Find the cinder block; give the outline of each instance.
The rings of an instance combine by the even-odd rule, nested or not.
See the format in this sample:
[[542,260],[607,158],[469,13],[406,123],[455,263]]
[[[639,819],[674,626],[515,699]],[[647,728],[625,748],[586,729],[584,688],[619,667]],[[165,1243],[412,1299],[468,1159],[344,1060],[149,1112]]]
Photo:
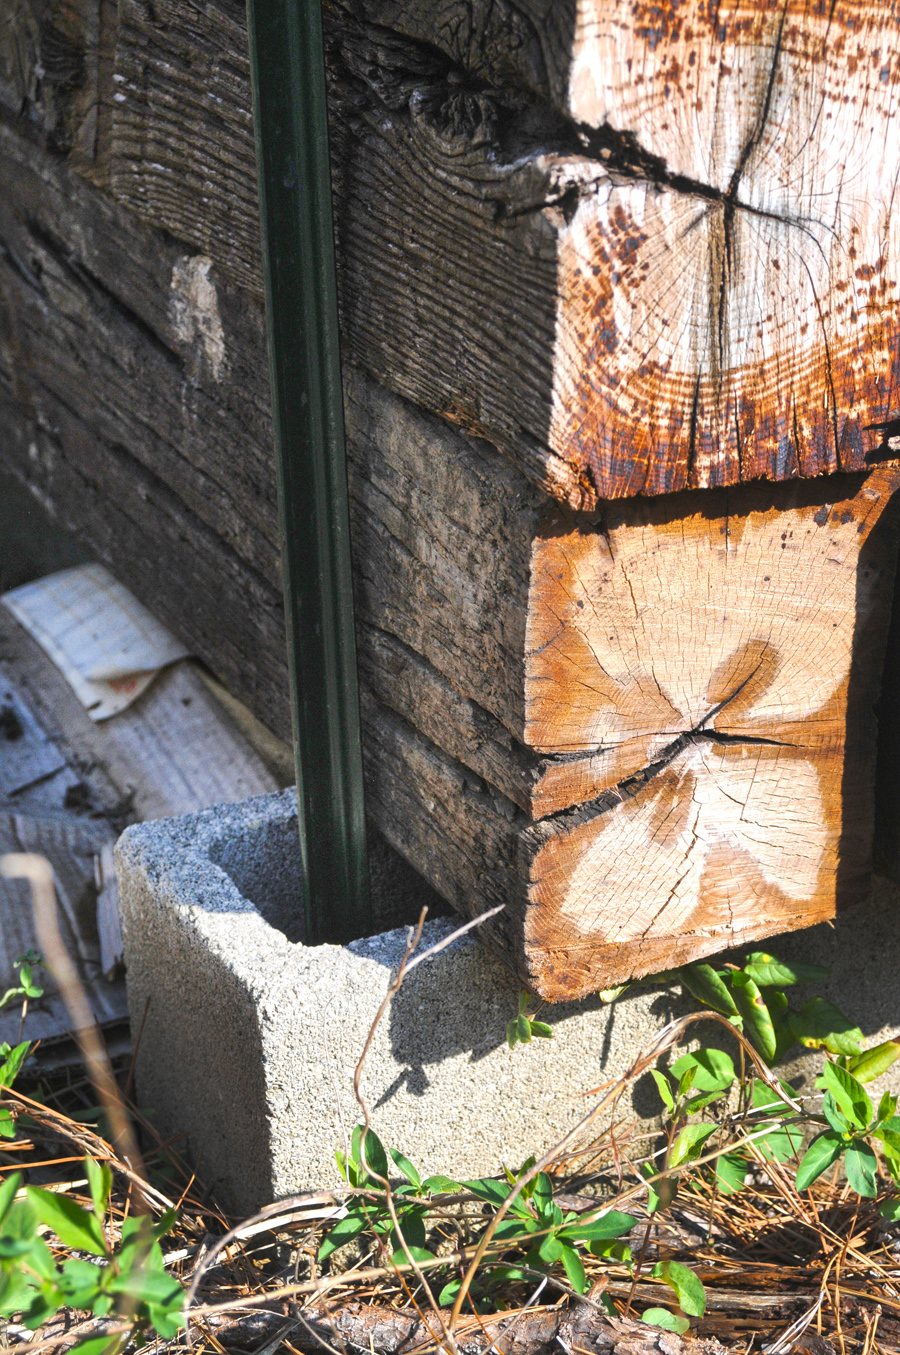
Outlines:
[[[287,791],[183,817],[134,825],[119,839],[117,861],[131,1016],[135,1032],[143,1025],[136,1070],[139,1101],[165,1137],[186,1134],[180,1142],[224,1207],[243,1215],[294,1191],[338,1183],[334,1152],[359,1118],[351,1078],[370,1025],[403,953],[406,931],[401,927],[343,946],[299,944],[298,853],[294,793]],[[518,1001],[515,981],[471,933],[411,973],[379,1029],[366,1064],[364,1085],[376,1131],[427,1171],[462,1176],[495,1171],[553,1144],[591,1105],[584,1094],[624,1070],[668,1018],[685,1010],[667,994],[639,989],[610,1008],[594,999],[542,1009],[556,1037],[508,1050],[504,1031]],[[881,882],[872,901],[837,924],[769,943],[774,951],[837,966],[828,993],[860,1024],[872,1043],[896,1033],[900,935],[897,891]],[[376,859],[376,915],[410,919],[435,896],[402,862]],[[632,1098],[635,1112],[652,1118],[660,1106],[648,1077]],[[448,934],[457,923],[441,917],[426,923],[423,948]],[[810,1088],[818,1058],[792,1061],[787,1072]],[[718,1040],[719,1028],[705,1028],[703,1038]]]
[[[301,1188],[326,1186],[339,1181],[333,1152],[360,1117],[352,1092],[353,1071],[373,1019],[403,953],[406,931],[400,927],[349,945],[308,947],[297,942],[298,852],[294,794],[290,791],[179,818],[129,827],[116,848],[132,1027],[143,1026],[136,1071],[139,1099],[165,1137],[185,1132],[190,1155],[225,1206],[241,1213]],[[623,1066],[659,1023],[659,995],[646,994],[613,1012],[596,1000],[543,1009],[559,1037],[510,1050],[505,1043],[505,1026],[516,1010],[517,988],[511,976],[471,933],[412,972],[382,1023],[366,1064],[365,1089],[378,1133],[428,1171],[467,1175],[497,1170],[553,1143],[586,1109],[585,1093]],[[451,932],[457,922],[443,917],[426,923],[423,948]],[[412,917],[417,910],[408,884],[402,910]],[[383,869],[379,894],[392,889]]]

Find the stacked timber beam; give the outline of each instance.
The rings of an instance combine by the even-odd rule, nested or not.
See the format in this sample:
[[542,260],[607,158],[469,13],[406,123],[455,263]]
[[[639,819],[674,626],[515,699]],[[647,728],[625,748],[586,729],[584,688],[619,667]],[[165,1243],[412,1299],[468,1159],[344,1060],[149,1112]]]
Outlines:
[[[276,497],[255,196],[255,178],[243,7],[210,11],[192,39],[196,93],[211,110],[227,102],[242,131],[228,143],[244,146],[235,173],[250,204],[242,207],[252,229],[240,278],[158,211],[135,208],[114,187],[124,158],[122,110],[131,105],[120,64],[138,40],[129,23],[129,7],[105,0],[11,0],[0,23],[0,457],[75,533],[279,735],[290,738]],[[184,164],[169,158],[176,212]],[[222,127],[207,120],[201,142],[223,144]],[[198,123],[184,108],[173,120],[185,129]],[[225,213],[218,201],[209,213],[224,229]],[[181,22],[190,21],[191,6],[183,5]]]
[[[329,0],[326,13],[360,663],[370,812],[387,837],[464,914],[505,902],[491,937],[529,986],[553,1001],[831,916],[866,894],[871,863],[877,702],[897,551],[900,228],[895,210],[900,7],[893,3],[679,4]],[[255,190],[242,7],[232,0],[19,1],[34,71],[55,51],[78,51],[50,90],[22,75],[1,132],[15,191],[1,208],[5,322],[1,393],[20,429],[16,467],[101,549],[115,570],[272,723],[284,722],[284,681],[277,650],[275,516],[268,456]],[[154,539],[168,555],[166,574],[147,570]]]

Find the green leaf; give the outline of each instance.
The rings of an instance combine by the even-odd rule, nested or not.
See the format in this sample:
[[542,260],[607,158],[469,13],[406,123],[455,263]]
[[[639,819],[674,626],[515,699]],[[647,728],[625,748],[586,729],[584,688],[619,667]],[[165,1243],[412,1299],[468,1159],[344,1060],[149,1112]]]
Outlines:
[[[802,1147],[802,1133],[799,1127],[790,1127],[774,1121],[768,1121],[760,1123],[754,1130],[769,1128],[770,1132],[758,1138],[753,1141],[767,1159],[784,1162],[798,1153]],[[754,1109],[775,1111],[782,1116],[787,1109],[773,1089],[760,1079],[754,1079],[751,1095],[751,1103]],[[793,1095],[793,1088],[786,1088],[789,1094]]]
[[[542,1214],[552,1206],[553,1196],[553,1187],[549,1176],[544,1172],[540,1172],[530,1184],[531,1190],[526,1184],[522,1193],[528,1198],[532,1198],[535,1205]],[[517,1179],[523,1175],[535,1165],[535,1159],[530,1157],[517,1174]]]
[[406,1179],[415,1187],[417,1191],[421,1190],[423,1185],[421,1177],[418,1171],[408,1158],[395,1149],[390,1149],[390,1156],[397,1167]]
[[567,1244],[563,1244],[561,1257],[563,1268],[571,1286],[579,1295],[584,1294],[587,1287],[587,1283],[584,1265],[574,1248]]
[[380,1139],[374,1130],[370,1129],[365,1134],[364,1145],[363,1140],[364,1126],[357,1126],[353,1133],[353,1155],[356,1161],[362,1163],[364,1153],[365,1159],[365,1164],[372,1172],[385,1179],[389,1177],[389,1165],[387,1155]]
[[703,1092],[690,1096],[684,1103],[682,1108],[685,1114],[693,1114],[705,1108],[714,1102],[721,1100],[724,1094],[722,1090]]
[[588,1249],[591,1254],[596,1257],[611,1260],[630,1269],[633,1261],[633,1254],[630,1245],[621,1241],[594,1241],[589,1244]]
[[66,1306],[81,1309],[91,1310],[94,1302],[101,1291],[101,1285],[108,1268],[100,1267],[81,1259],[69,1259],[64,1265],[58,1282],[61,1294],[65,1297]]
[[546,1265],[552,1265],[562,1256],[563,1242],[551,1233],[541,1239],[537,1248],[537,1253],[542,1263]]
[[851,1135],[854,1128],[853,1124],[840,1112],[834,1098],[830,1092],[825,1092],[823,1099],[823,1113],[830,1126],[838,1133]]
[[514,1266],[500,1266],[492,1268],[485,1273],[485,1280],[490,1288],[507,1281],[526,1281],[531,1278],[525,1268]]
[[145,1265],[136,1267],[113,1278],[107,1286],[108,1292],[126,1295],[143,1303],[152,1303],[166,1308],[183,1302],[183,1291],[178,1280],[165,1272],[160,1272]]
[[704,1287],[699,1279],[690,1268],[676,1261],[666,1260],[657,1262],[651,1273],[653,1277],[661,1279],[674,1290],[680,1308],[690,1316],[702,1317],[705,1311],[706,1299]]
[[100,1218],[104,1216],[112,1186],[112,1170],[107,1162],[101,1162],[89,1157],[84,1160],[85,1171],[95,1211]]
[[[428,1251],[423,1246],[413,1245],[408,1243],[407,1245],[410,1254],[415,1262],[429,1262],[435,1259],[434,1254]],[[392,1254],[391,1260],[393,1264],[398,1266],[408,1264],[409,1263],[406,1253],[402,1247],[397,1247]]]
[[[401,1229],[403,1238],[411,1248],[424,1248],[426,1241],[426,1230],[423,1215],[419,1212],[408,1211],[400,1220]],[[396,1228],[392,1228],[390,1234],[391,1245],[395,1248],[402,1248],[401,1239],[397,1232]]]
[[506,1029],[506,1037],[507,1043],[510,1049],[514,1048],[519,1041],[518,1028],[518,1022],[517,1018],[513,1018],[508,1023]]
[[532,1037],[531,1024],[528,1018],[524,1015],[517,1016],[517,1022],[516,1026],[518,1038],[522,1043],[530,1043]]
[[11,1088],[30,1050],[30,1042],[25,1041],[12,1048],[5,1060],[0,1066],[0,1085]]
[[814,997],[807,1001],[799,1013],[790,1013],[787,1023],[795,1039],[807,1048],[824,1048],[838,1056],[853,1056],[862,1053],[862,1032],[835,1006],[822,997]]
[[861,1084],[875,1079],[893,1065],[900,1056],[900,1042],[888,1040],[850,1060],[847,1068]]
[[517,1215],[507,1215],[497,1226],[494,1232],[494,1237],[500,1240],[506,1240],[526,1238],[538,1230],[539,1226],[536,1220],[529,1215]]
[[881,1217],[890,1222],[900,1222],[900,1197],[893,1197],[882,1202],[878,1211]]
[[320,1247],[318,1254],[319,1261],[323,1261],[333,1252],[350,1241],[364,1231],[367,1225],[367,1221],[365,1217],[358,1214],[351,1214],[336,1223],[325,1238]]
[[719,1190],[722,1195],[729,1195],[735,1193],[743,1188],[749,1167],[748,1159],[740,1153],[722,1154],[716,1161],[716,1174]]
[[437,1298],[438,1306],[442,1308],[451,1306],[455,1301],[461,1287],[461,1279],[455,1279],[448,1282],[441,1290]]
[[822,966],[800,962],[783,962],[764,952],[754,952],[748,956],[743,969],[755,982],[760,987],[783,987],[799,984],[819,981],[828,977],[830,971]]
[[684,967],[678,972],[681,982],[691,995],[706,1006],[727,1017],[738,1016],[738,1009],[727,987],[716,971],[707,963],[695,963]]
[[26,1197],[42,1223],[49,1227],[64,1244],[100,1256],[108,1254],[102,1227],[96,1215],[85,1210],[69,1197],[28,1185],[26,1189]]
[[750,977],[741,971],[730,973],[730,980],[736,1004],[743,1019],[745,1033],[768,1063],[774,1059],[777,1049],[777,1038],[771,1015],[758,986]]
[[170,1233],[178,1221],[178,1213],[173,1207],[164,1211],[154,1226],[152,1231],[154,1239],[158,1240]]
[[71,1355],[94,1355],[115,1355],[122,1348],[129,1336],[128,1332],[118,1334],[84,1338],[69,1349]]
[[880,1139],[889,1156],[900,1157],[900,1133],[890,1128],[886,1125],[879,1125],[872,1131],[875,1137]]
[[686,1124],[673,1144],[669,1162],[670,1168],[674,1169],[694,1160],[700,1156],[707,1141],[716,1131],[718,1126],[714,1124],[696,1124]]
[[614,1002],[619,997],[632,985],[628,983],[597,991],[597,995],[600,1000],[607,1004]]
[[796,1178],[796,1187],[798,1191],[808,1188],[820,1175],[838,1160],[846,1146],[846,1141],[836,1132],[829,1130],[817,1136],[811,1143],[799,1165]]
[[21,1171],[17,1171],[0,1183],[0,1228],[14,1202],[16,1194],[22,1184],[23,1176]]
[[651,1074],[653,1077],[662,1100],[664,1104],[670,1113],[674,1113],[675,1106],[668,1078],[661,1072],[656,1069],[651,1069]]
[[530,1024],[532,1036],[540,1038],[554,1038],[554,1030],[549,1024],[532,1019]]
[[853,1190],[859,1195],[866,1198],[874,1198],[877,1194],[877,1159],[871,1147],[863,1139],[855,1138],[846,1149],[844,1164],[848,1182]]
[[885,1123],[894,1115],[897,1107],[898,1097],[886,1091],[882,1096],[878,1108],[876,1118],[879,1124]]
[[692,1087],[696,1076],[697,1070],[695,1066],[687,1066],[681,1074],[678,1080],[677,1091],[677,1095],[679,1099],[685,1097]]
[[690,1324],[686,1317],[678,1316],[666,1309],[653,1307],[646,1309],[641,1316],[641,1321],[649,1325],[682,1334],[689,1330]]
[[12,1317],[16,1313],[26,1313],[38,1287],[36,1281],[20,1269],[7,1274],[0,1270],[0,1317]]
[[636,1218],[627,1214],[611,1210],[599,1218],[583,1223],[576,1221],[563,1227],[558,1234],[564,1239],[587,1242],[612,1240],[628,1233],[639,1222]]
[[687,1069],[693,1067],[695,1071],[692,1087],[701,1092],[722,1092],[731,1087],[736,1077],[733,1061],[727,1053],[714,1049],[700,1049],[682,1056],[671,1066],[671,1074],[680,1079]]
[[36,1287],[35,1282],[20,1271],[5,1275],[0,1271],[0,1317],[10,1318],[17,1314],[26,1312],[35,1293]]
[[16,1134],[16,1123],[10,1111],[4,1108],[0,1108],[0,1137],[9,1140],[14,1139]]
[[169,1310],[153,1305],[148,1305],[148,1316],[153,1327],[162,1339],[170,1339],[175,1336],[180,1329],[187,1325],[184,1313],[180,1310]]
[[422,1184],[422,1190],[430,1193],[453,1194],[462,1189],[461,1183],[441,1174],[425,1178]]
[[863,1130],[870,1125],[874,1117],[874,1111],[870,1100],[863,1087],[852,1074],[837,1064],[827,1061],[823,1065],[821,1075],[816,1081],[816,1086],[826,1088],[832,1095],[839,1109],[856,1128]]
[[508,1183],[489,1178],[480,1178],[474,1180],[462,1182],[463,1188],[481,1199],[493,1205],[498,1206],[505,1200],[510,1193],[512,1188]]

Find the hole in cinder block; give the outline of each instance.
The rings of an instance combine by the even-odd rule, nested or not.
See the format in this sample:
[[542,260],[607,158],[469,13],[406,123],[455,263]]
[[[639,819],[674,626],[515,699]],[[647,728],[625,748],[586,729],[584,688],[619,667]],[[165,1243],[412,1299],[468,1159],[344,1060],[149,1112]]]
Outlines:
[[221,841],[210,848],[210,859],[225,871],[244,898],[254,905],[267,923],[278,930],[291,942],[300,942],[303,938],[303,912],[301,894],[299,843],[296,817],[263,821],[241,834]]
[[[210,851],[210,859],[225,871],[244,898],[254,905],[267,923],[278,930],[291,942],[303,942],[303,911],[301,893],[299,843],[296,817],[287,815],[284,819],[268,819],[233,838],[218,842]],[[410,865],[389,844],[379,831],[370,825],[368,831],[370,883],[373,913],[373,934],[416,923],[422,908],[427,906],[429,918],[452,916],[452,909]]]

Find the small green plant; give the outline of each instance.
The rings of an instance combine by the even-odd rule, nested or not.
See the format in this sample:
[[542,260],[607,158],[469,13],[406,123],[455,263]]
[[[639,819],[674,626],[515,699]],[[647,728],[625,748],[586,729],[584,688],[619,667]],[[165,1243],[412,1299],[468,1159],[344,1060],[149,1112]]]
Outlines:
[[[344,1178],[353,1189],[368,1192],[350,1197],[347,1215],[332,1228],[319,1249],[318,1260],[323,1261],[335,1250],[368,1230],[391,1254],[396,1263],[403,1263],[406,1257],[387,1203],[384,1183],[392,1172],[387,1153],[377,1133],[358,1124],[353,1131],[348,1154],[336,1152],[337,1164]],[[400,1152],[391,1149],[390,1159],[406,1181],[392,1188],[395,1209],[403,1238],[416,1260],[432,1259],[433,1254],[425,1251],[425,1219],[431,1194],[457,1190],[459,1185],[443,1175],[423,1180],[414,1165]]]
[[[155,1224],[145,1216],[124,1219],[117,1248],[111,1244],[104,1224],[113,1177],[108,1165],[88,1158],[84,1162],[93,1208],[85,1210],[67,1195],[29,1186],[21,1190],[22,1173],[15,1173],[0,1186],[0,1318],[17,1317],[27,1329],[36,1329],[64,1307],[87,1311],[101,1318],[115,1311],[128,1321],[129,1330],[119,1334],[88,1338],[75,1347],[83,1355],[114,1355],[129,1341],[142,1344],[153,1331],[165,1339],[173,1336],[183,1324],[184,1293],[178,1280],[166,1274],[159,1241],[176,1223],[175,1211],[169,1211]],[[97,1259],[89,1260],[74,1256],[59,1265],[40,1233],[41,1226],[50,1229],[63,1245]]]
[[[519,1264],[507,1262],[489,1269],[482,1278],[482,1286],[492,1287],[503,1281],[528,1278],[528,1271],[548,1273],[558,1264],[562,1266],[569,1284],[579,1294],[583,1294],[587,1286],[584,1266],[577,1250],[579,1245],[587,1244],[595,1254],[606,1254],[606,1249],[635,1226],[639,1220],[628,1214],[608,1210],[598,1218],[583,1219],[573,1211],[564,1212],[554,1199],[551,1178],[542,1171],[526,1183],[493,1234],[495,1241],[526,1252]],[[531,1156],[516,1173],[506,1171],[507,1181],[485,1178],[464,1182],[463,1187],[478,1199],[498,1208],[508,1199],[517,1183],[536,1163]],[[446,1285],[440,1296],[440,1303],[453,1303],[459,1290],[459,1280]]]
[[[436,1254],[426,1249],[426,1218],[432,1205],[431,1197],[459,1194],[493,1207],[495,1212],[504,1204],[521,1178],[536,1164],[532,1156],[515,1174],[507,1170],[505,1181],[485,1177],[459,1183],[443,1175],[423,1178],[407,1157],[393,1149],[388,1153],[375,1132],[360,1125],[353,1130],[349,1152],[336,1154],[339,1168],[350,1186],[363,1193],[350,1197],[347,1215],[332,1227],[318,1251],[320,1261],[368,1230],[389,1253],[393,1264],[402,1264],[408,1259],[402,1242],[415,1260],[433,1262]],[[560,1263],[571,1287],[580,1295],[586,1288],[585,1270],[576,1248],[587,1243],[595,1255],[607,1255],[609,1246],[638,1223],[632,1215],[607,1210],[601,1217],[583,1220],[574,1211],[563,1211],[553,1198],[552,1182],[544,1172],[527,1181],[494,1232],[495,1255],[480,1277],[475,1302],[503,1281],[526,1279],[533,1272],[549,1274]],[[390,1188],[400,1235],[389,1210],[384,1185],[390,1174],[390,1160],[405,1179]],[[442,1305],[454,1302],[462,1282],[454,1278],[445,1284],[438,1299]],[[482,1218],[482,1234],[491,1217]]]
[[[37,999],[43,995],[43,989],[35,984],[33,978],[33,968],[43,962],[35,950],[30,949],[15,962],[19,970],[19,983],[7,990],[0,999],[0,1009],[18,998],[23,998],[22,1020],[24,1024],[29,999]],[[6,1042],[0,1043],[0,1088],[11,1089],[31,1049],[30,1041],[23,1041],[14,1046]],[[0,1139],[14,1139],[16,1132],[16,1123],[10,1110],[0,1106]]]
[[19,971],[19,980],[18,984],[8,989],[0,999],[0,1010],[18,997],[24,998],[24,1005],[30,999],[36,999],[42,997],[44,989],[35,985],[33,979],[33,968],[42,964],[41,956],[34,949],[29,949],[14,962]]
[[[798,1168],[796,1182],[798,1190],[807,1188],[829,1167],[842,1160],[849,1186],[861,1197],[874,1198],[877,1194],[878,1160],[873,1142],[877,1143],[881,1157],[895,1183],[900,1184],[900,1118],[896,1117],[897,1097],[885,1092],[876,1112],[862,1082],[878,1075],[884,1054],[868,1062],[863,1055],[854,1060],[826,1061],[816,1086],[824,1090],[823,1115],[829,1126],[812,1141]],[[881,1047],[869,1053],[879,1054]]]
[[[730,1055],[719,1049],[699,1049],[678,1058],[669,1069],[651,1069],[667,1116],[660,1146],[639,1168],[647,1184],[649,1214],[665,1210],[674,1200],[682,1172],[701,1158],[713,1160],[701,1170],[712,1177],[717,1192],[727,1196],[742,1190],[754,1166],[800,1159],[796,1172],[796,1189],[807,1189],[825,1170],[841,1161],[850,1188],[866,1199],[877,1197],[879,1156],[891,1181],[900,1186],[900,1117],[896,1116],[897,1098],[885,1093],[876,1111],[862,1084],[883,1074],[900,1056],[900,1043],[891,1040],[865,1050],[861,1031],[830,1001],[817,995],[794,1008],[785,989],[826,978],[829,971],[818,965],[782,961],[767,952],[750,952],[743,965],[695,963],[640,981],[646,984],[680,984],[689,995],[740,1030],[766,1065],[778,1063],[795,1043],[824,1053],[823,1069],[815,1085],[824,1092],[822,1115],[799,1112],[792,1086],[747,1073],[743,1048],[738,1075]],[[650,1272],[675,1290],[679,1310],[647,1309],[643,1320],[674,1331],[686,1331],[689,1317],[702,1315],[706,1303],[702,1284],[688,1266],[663,1260]],[[900,1220],[900,1199],[884,1200],[880,1211],[885,1220]],[[803,1125],[823,1126],[802,1157]],[[733,1137],[737,1130],[738,1142],[717,1151],[716,1135]],[[608,1002],[620,997],[630,985],[623,985],[600,994]],[[610,1258],[631,1266],[632,1256],[609,1251]],[[737,1107],[728,1110],[736,1091]],[[641,1260],[631,1272],[639,1276]]]
[[[900,1044],[889,1040],[869,1050],[863,1048],[861,1031],[836,1007],[821,996],[810,999],[798,1010],[792,1009],[783,988],[825,977],[828,971],[814,965],[786,964],[766,953],[751,953],[742,969],[734,966],[717,970],[703,963],[674,971],[686,989],[700,1002],[718,1012],[744,1033],[767,1064],[773,1063],[795,1043],[824,1051],[824,1065],[816,1086],[824,1091],[822,1114],[784,1114],[795,1092],[782,1081],[776,1087],[757,1077],[737,1077],[731,1057],[719,1050],[698,1050],[675,1061],[668,1073],[652,1071],[669,1118],[668,1142],[645,1169],[647,1176],[678,1167],[700,1156],[722,1122],[688,1122],[688,1117],[727,1097],[737,1082],[748,1144],[718,1156],[715,1167],[718,1189],[725,1195],[741,1190],[748,1172],[759,1157],[782,1164],[799,1155],[802,1144],[801,1124],[824,1124],[799,1164],[795,1183],[800,1191],[812,1184],[827,1168],[842,1159],[849,1184],[860,1196],[874,1198],[877,1192],[877,1148],[891,1178],[900,1185],[900,1120],[895,1116],[897,1098],[885,1093],[876,1112],[862,1084],[883,1074],[900,1056]],[[650,1208],[658,1208],[664,1194],[671,1198],[677,1186],[664,1177],[651,1188]]]
[[[809,999],[798,1009],[793,1009],[783,989],[828,978],[829,971],[822,966],[799,962],[784,962],[765,952],[752,952],[741,967],[731,963],[718,968],[702,961],[637,981],[641,985],[678,984],[697,1001],[721,1015],[742,1031],[770,1066],[780,1061],[796,1042],[810,1049],[821,1048],[834,1055],[858,1056],[862,1051],[862,1032],[835,1005],[819,995]],[[633,985],[626,984],[599,994],[607,1003],[616,999]]]
[[643,1310],[642,1319],[645,1323],[682,1334],[690,1328],[689,1316],[702,1317],[706,1308],[706,1293],[700,1280],[688,1266],[676,1261],[668,1259],[656,1263],[651,1272],[652,1277],[661,1280],[673,1290],[677,1307],[676,1312],[660,1307],[654,1307]]
[[[752,1172],[768,1163],[784,1164],[801,1157],[804,1125],[822,1127],[797,1166],[796,1187],[805,1190],[829,1166],[843,1159],[849,1185],[861,1196],[875,1197],[879,1154],[893,1180],[900,1184],[900,1125],[894,1096],[883,1096],[876,1112],[862,1084],[881,1074],[900,1056],[900,1044],[890,1041],[865,1050],[861,1031],[835,1006],[819,996],[793,1007],[785,989],[824,978],[828,972],[816,965],[783,962],[765,952],[752,952],[741,966],[697,963],[647,979],[646,983],[674,982],[739,1032],[740,1071],[727,1051],[700,1047],[652,1071],[666,1114],[659,1145],[636,1169],[645,1182],[649,1220],[637,1260],[626,1237],[639,1222],[634,1216],[608,1208],[580,1215],[554,1200],[552,1179],[530,1157],[516,1173],[505,1169],[505,1179],[487,1178],[458,1182],[444,1176],[423,1177],[403,1153],[385,1149],[375,1132],[357,1125],[347,1154],[337,1153],[339,1168],[352,1191],[345,1216],[330,1229],[318,1252],[320,1261],[362,1234],[372,1234],[384,1260],[400,1266],[412,1259],[441,1274],[436,1253],[428,1248],[429,1214],[437,1207],[479,1201],[489,1210],[476,1218],[468,1213],[469,1242],[483,1245],[483,1261],[467,1294],[477,1311],[490,1311],[498,1286],[562,1274],[570,1289],[584,1294],[587,1284],[583,1252],[623,1269],[638,1283],[654,1216],[672,1205],[685,1171],[700,1171],[720,1195],[741,1191]],[[704,1284],[688,1265],[666,1257],[656,1260],[649,1274],[673,1291],[673,1307],[649,1307],[642,1316],[646,1323],[681,1333],[706,1310]],[[824,1066],[818,1085],[825,1091],[822,1115],[804,1112],[797,1104],[793,1088],[765,1072],[796,1043],[823,1052]],[[530,995],[523,990],[506,1034],[509,1047],[554,1035],[551,1027],[529,1012]],[[438,1304],[459,1306],[466,1280],[445,1273]],[[884,1219],[900,1218],[900,1200],[888,1199],[880,1207]],[[600,1300],[610,1313],[617,1311],[605,1293]],[[609,1001],[622,994],[624,987],[602,994]]]
[[[0,1088],[11,1088],[15,1081],[31,1049],[31,1043],[25,1040],[12,1048],[8,1043],[0,1043],[0,1057],[3,1061],[0,1065]],[[11,1140],[17,1135],[16,1122],[9,1107],[0,1106],[0,1138]]]
[[522,990],[519,995],[517,1015],[508,1024],[506,1030],[506,1039],[510,1048],[514,1048],[517,1043],[530,1043],[533,1037],[549,1039],[553,1037],[553,1029],[549,1024],[537,1020],[534,1015],[529,1015],[527,1009],[530,1003],[531,996],[526,990]]

